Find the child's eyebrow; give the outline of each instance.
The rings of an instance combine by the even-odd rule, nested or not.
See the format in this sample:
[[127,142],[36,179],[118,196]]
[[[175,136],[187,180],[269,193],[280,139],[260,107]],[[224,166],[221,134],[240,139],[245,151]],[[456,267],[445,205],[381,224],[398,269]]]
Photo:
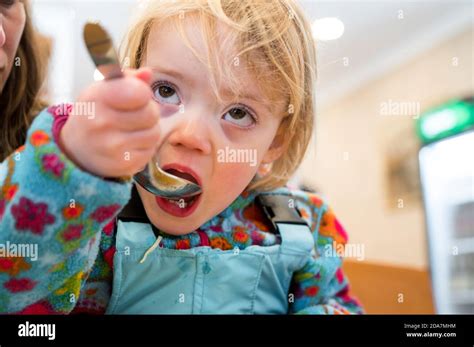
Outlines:
[[[258,104],[260,104],[264,106],[268,112],[272,112],[268,103],[250,94],[245,92],[239,93],[236,97],[232,98],[233,93],[228,89],[223,89],[222,91],[224,96],[228,97],[230,99],[234,99],[238,98],[251,100]],[[188,83],[193,87],[193,80],[186,77],[185,75],[178,71],[166,68],[150,67],[154,72],[166,74],[179,80],[184,81]]]
[[161,73],[171,76],[179,80],[190,82],[192,82],[192,80],[188,80],[185,75],[178,71],[169,69],[153,67],[150,67],[154,72]]
[[[246,99],[251,100],[258,104],[260,104],[265,107],[268,112],[271,112],[271,110],[268,104],[268,103],[263,100],[256,97],[255,96],[244,92],[245,93],[240,93],[233,98],[231,97],[228,98],[231,99]],[[226,89],[222,92],[224,92],[224,95],[229,96],[233,94],[227,89]]]

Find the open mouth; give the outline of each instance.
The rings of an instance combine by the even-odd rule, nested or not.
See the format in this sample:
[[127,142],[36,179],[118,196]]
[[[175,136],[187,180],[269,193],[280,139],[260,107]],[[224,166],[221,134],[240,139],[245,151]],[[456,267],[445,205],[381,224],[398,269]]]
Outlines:
[[183,178],[196,184],[199,185],[199,183],[195,177],[191,174],[186,172],[179,171],[178,169],[169,168],[171,169],[164,169],[164,171],[173,175],[179,177]]
[[[170,214],[179,217],[185,217],[193,213],[199,204],[202,193],[189,197],[173,198],[165,198],[157,196],[155,197],[157,203],[161,209]],[[183,166],[175,165],[166,165],[162,167],[164,171],[173,175],[179,177],[183,178],[198,185],[202,185],[201,184],[199,177],[190,169]]]
[[[200,194],[189,197],[176,198],[172,198],[166,199],[173,203],[182,208],[185,208],[192,204]],[[199,183],[195,177],[192,174],[185,172],[180,171],[176,169],[165,169],[164,171],[175,176],[185,179],[189,181],[198,185],[199,185]]]

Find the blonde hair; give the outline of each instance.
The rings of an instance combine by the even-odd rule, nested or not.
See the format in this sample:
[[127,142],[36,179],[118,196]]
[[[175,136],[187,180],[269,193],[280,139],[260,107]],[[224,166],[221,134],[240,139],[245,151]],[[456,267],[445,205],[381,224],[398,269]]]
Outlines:
[[[281,136],[285,150],[281,156],[272,163],[269,174],[262,176],[256,175],[247,188],[251,190],[270,190],[285,185],[301,163],[312,135],[315,109],[314,91],[316,75],[316,62],[315,43],[312,37],[309,23],[299,6],[292,0],[166,0],[151,1],[140,13],[132,25],[125,42],[124,59],[129,59],[124,64],[134,68],[140,67],[146,54],[147,42],[152,26],[167,22],[175,26],[186,44],[201,61],[205,62],[211,73],[212,79],[211,84],[217,97],[220,83],[225,80],[232,92],[236,92],[238,88],[232,62],[222,63],[218,45],[223,43],[216,39],[216,26],[219,21],[232,29],[224,41],[235,43],[239,52],[233,58],[244,59],[269,101],[285,100],[287,112],[283,115],[277,135]],[[207,50],[207,61],[200,57],[190,44],[183,27],[181,19],[190,15],[196,19],[206,40]]]

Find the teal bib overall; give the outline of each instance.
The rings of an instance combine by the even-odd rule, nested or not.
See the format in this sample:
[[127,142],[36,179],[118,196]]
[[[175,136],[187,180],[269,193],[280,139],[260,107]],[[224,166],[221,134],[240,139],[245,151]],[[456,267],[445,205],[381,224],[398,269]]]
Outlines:
[[308,225],[296,224],[278,223],[278,229],[281,239],[281,243],[271,246],[250,246],[242,250],[237,249],[224,251],[206,246],[202,246],[184,250],[157,248],[147,255],[145,261],[141,263],[145,252],[156,242],[156,237],[150,224],[117,220],[116,251],[114,258],[114,273],[112,294],[107,310],[107,314],[287,314],[290,297],[289,292],[293,272],[304,266],[315,244]]

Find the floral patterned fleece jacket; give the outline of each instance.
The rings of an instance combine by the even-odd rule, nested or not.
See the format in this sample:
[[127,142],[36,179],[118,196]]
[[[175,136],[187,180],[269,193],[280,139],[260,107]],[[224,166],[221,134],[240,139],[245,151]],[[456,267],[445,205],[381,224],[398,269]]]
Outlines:
[[[132,182],[116,182],[97,177],[81,170],[63,154],[57,144],[59,130],[67,118],[67,107],[51,107],[38,115],[27,133],[27,142],[0,165],[0,313],[21,314],[55,314],[86,313],[101,314],[105,312],[112,291],[114,244],[114,221],[117,214],[126,204],[130,198]],[[319,257],[310,259],[305,266],[294,274],[290,290],[294,295],[294,302],[290,303],[289,313],[323,314],[362,313],[362,306],[350,296],[348,282],[341,269],[342,258],[335,256],[324,256],[326,248],[347,243],[347,235],[329,207],[315,194],[284,188],[287,192],[295,197],[296,207],[311,228]],[[162,247],[181,249],[202,246],[209,246],[222,249],[243,248],[253,245],[270,246],[277,240],[253,202],[255,195],[244,192],[224,211],[205,224],[211,227],[199,229],[191,234],[177,237],[170,236],[163,238]],[[31,245],[29,254],[20,254],[20,245]],[[34,245],[37,245],[37,254],[33,255]]]

